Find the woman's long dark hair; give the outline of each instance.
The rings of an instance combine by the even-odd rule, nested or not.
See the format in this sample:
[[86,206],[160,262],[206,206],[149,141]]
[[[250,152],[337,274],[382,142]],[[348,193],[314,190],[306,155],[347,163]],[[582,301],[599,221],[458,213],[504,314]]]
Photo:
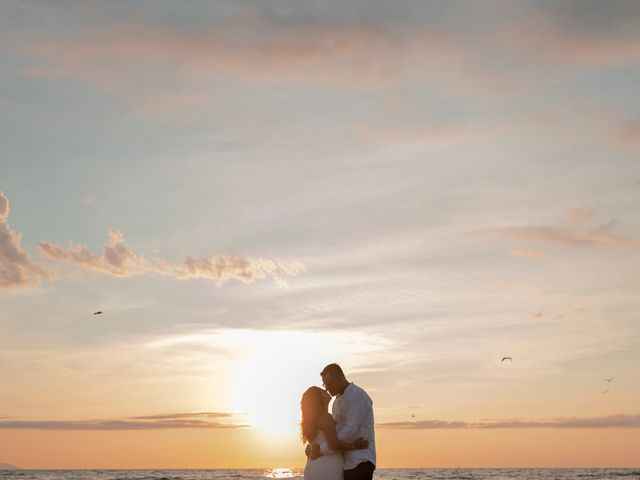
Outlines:
[[301,437],[303,443],[312,441],[318,433],[320,416],[328,412],[327,405],[328,407],[327,395],[325,391],[318,386],[312,386],[305,391],[301,400],[301,411],[302,415],[301,426]]

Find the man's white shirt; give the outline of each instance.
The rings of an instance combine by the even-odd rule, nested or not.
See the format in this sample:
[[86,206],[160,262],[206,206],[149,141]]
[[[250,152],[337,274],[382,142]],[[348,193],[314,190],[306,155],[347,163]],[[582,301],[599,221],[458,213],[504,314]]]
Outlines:
[[[352,442],[361,437],[369,441],[369,447],[365,449],[349,451],[344,452],[344,470],[349,470],[354,468],[359,464],[366,461],[376,464],[375,436],[374,429],[373,402],[367,393],[361,388],[351,382],[343,392],[335,398],[332,407],[332,413],[336,426],[336,432],[338,439],[347,442]],[[324,444],[320,449],[324,455],[332,452]]]

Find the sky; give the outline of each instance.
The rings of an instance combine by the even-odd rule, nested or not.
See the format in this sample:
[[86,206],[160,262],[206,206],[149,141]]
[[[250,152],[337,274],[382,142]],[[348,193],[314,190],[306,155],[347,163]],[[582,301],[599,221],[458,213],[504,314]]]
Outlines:
[[321,385],[319,371],[335,361],[374,398],[378,467],[637,466],[640,455],[640,100],[640,1],[447,1],[173,1],[50,2],[8,0],[0,4],[0,449],[0,462],[27,468],[143,468],[300,467],[305,461],[298,428],[300,395],[309,385]]

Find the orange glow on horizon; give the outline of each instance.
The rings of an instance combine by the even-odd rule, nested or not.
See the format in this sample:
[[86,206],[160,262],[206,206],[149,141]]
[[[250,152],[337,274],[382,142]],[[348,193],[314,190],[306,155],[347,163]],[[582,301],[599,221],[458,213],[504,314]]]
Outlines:
[[[24,468],[44,469],[103,468],[109,469],[148,468],[300,468],[304,466],[303,446],[298,439],[274,440],[269,436],[252,429],[228,431],[206,431],[200,430],[137,432],[69,432],[7,430],[0,432],[0,450],[3,456],[1,460]],[[636,429],[602,429],[597,431],[576,429],[484,430],[457,430],[397,431],[378,429],[377,434],[379,468],[520,467],[637,467],[640,456],[640,431]]]

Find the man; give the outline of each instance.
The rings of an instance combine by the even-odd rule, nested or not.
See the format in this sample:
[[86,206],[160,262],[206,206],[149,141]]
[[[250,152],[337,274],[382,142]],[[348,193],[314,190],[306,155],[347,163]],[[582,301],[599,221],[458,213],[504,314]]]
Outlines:
[[[333,363],[326,366],[321,373],[323,385],[330,395],[335,397],[332,407],[332,414],[336,424],[336,434],[339,440],[346,442],[354,442],[361,437],[368,442],[368,448],[344,452],[344,480],[371,480],[375,469],[376,458],[373,407],[371,398],[363,389],[347,380],[341,368],[338,364]],[[323,452],[317,444],[310,452],[312,459],[329,452]]]

